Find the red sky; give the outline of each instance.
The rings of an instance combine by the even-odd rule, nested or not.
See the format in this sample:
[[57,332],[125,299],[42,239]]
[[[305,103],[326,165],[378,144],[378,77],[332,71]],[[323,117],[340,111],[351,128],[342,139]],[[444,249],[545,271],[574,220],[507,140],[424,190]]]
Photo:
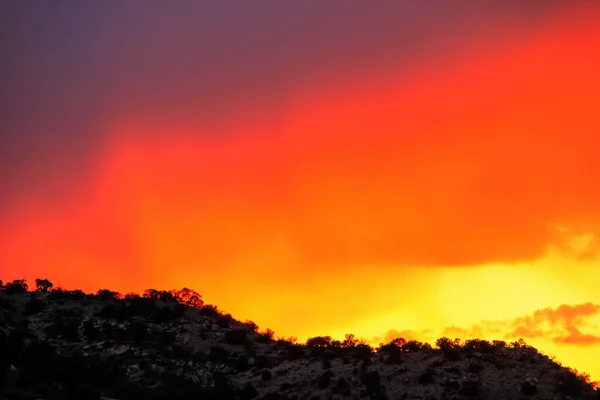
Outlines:
[[[392,62],[353,74],[361,79],[336,79],[334,69],[294,86],[280,106],[261,101],[217,124],[200,113],[182,113],[177,103],[157,110],[128,104],[96,128],[103,132],[89,161],[51,174],[37,189],[20,185],[0,213],[0,271],[3,279],[47,277],[64,287],[91,290],[106,287],[124,291],[191,286],[212,303],[242,319],[249,318],[283,336],[341,335],[350,331],[377,342],[392,330],[428,340],[442,334],[496,338],[523,338],[600,380],[600,366],[589,360],[600,359],[600,320],[596,319],[600,296],[597,290],[597,242],[600,219],[600,169],[597,108],[600,104],[600,32],[597,7],[548,15],[540,25],[515,24],[477,36],[454,38],[453,44],[418,56],[409,68]],[[45,198],[44,187],[62,188]]]

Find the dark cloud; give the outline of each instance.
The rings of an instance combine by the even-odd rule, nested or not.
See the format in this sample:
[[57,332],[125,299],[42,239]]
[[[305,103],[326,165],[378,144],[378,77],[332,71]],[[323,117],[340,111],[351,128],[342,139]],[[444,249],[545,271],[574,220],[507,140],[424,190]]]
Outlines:
[[[385,1],[373,4],[360,1],[312,0],[294,3],[265,0],[256,2],[234,1],[177,1],[81,2],[70,0],[57,0],[50,2],[28,2],[8,1],[0,3],[0,103],[0,169],[5,201],[16,188],[39,186],[45,192],[61,190],[76,183],[94,163],[96,153],[110,124],[123,115],[169,113],[175,118],[186,115],[221,120],[243,110],[260,108],[275,115],[297,88],[312,80],[335,82],[359,78],[364,71],[371,73],[413,64],[420,55],[433,52],[465,37],[478,36],[491,29],[526,20],[528,24],[540,20],[552,6],[545,2],[513,2],[484,5],[473,1],[452,2],[433,0],[423,2]],[[54,181],[51,187],[42,186],[47,181]]]

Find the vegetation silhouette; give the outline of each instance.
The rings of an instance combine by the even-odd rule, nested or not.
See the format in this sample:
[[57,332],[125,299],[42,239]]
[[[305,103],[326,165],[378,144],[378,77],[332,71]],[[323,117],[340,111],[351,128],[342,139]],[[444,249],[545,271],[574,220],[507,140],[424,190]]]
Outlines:
[[[382,365],[397,366],[399,373],[405,372],[407,363],[419,355],[432,360],[415,378],[415,383],[424,387],[439,384],[445,392],[464,396],[485,398],[485,387],[477,376],[487,368],[511,368],[503,355],[512,351],[525,362],[546,362],[554,366],[554,392],[572,398],[600,398],[600,393],[590,381],[589,376],[553,363],[522,340],[511,343],[473,339],[465,341],[443,337],[437,340],[434,347],[427,343],[399,338],[374,348],[350,333],[341,341],[328,336],[316,336],[298,344],[296,338],[275,338],[275,332],[269,329],[262,331],[253,321],[239,322],[213,305],[205,304],[200,294],[188,288],[177,290],[148,289],[140,295],[135,293],[122,294],[104,288],[92,294],[55,287],[48,279],[36,279],[36,291],[30,291],[25,278],[0,284],[0,397],[27,399],[157,399],[294,399],[299,386],[280,380],[289,371],[279,367],[300,359],[319,369],[310,389],[350,398],[353,392],[364,398],[387,399],[389,383],[373,365],[380,360]],[[536,378],[526,378],[519,388],[521,395],[532,396],[541,392]],[[463,380],[441,379],[438,371],[442,366],[447,374],[471,374]],[[339,376],[340,367],[351,370],[351,375]],[[243,382],[236,378],[242,375],[250,378]],[[184,343],[181,337],[196,338]]]

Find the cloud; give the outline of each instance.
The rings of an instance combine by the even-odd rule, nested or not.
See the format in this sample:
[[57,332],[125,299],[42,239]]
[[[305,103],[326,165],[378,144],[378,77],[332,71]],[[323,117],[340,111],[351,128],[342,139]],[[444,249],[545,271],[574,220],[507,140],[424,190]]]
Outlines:
[[579,326],[585,324],[586,320],[599,314],[600,312],[600,305],[588,303],[577,305],[561,305],[555,309],[547,308],[536,311],[531,315],[516,319],[512,323],[512,330],[508,335],[512,337],[535,338],[542,338],[549,339],[557,343],[577,345],[589,345],[600,341],[600,336],[581,333]]
[[600,314],[600,305],[589,303],[585,303],[577,305],[569,305],[563,304],[556,308],[550,307],[538,310],[529,315],[509,320],[497,320],[483,321],[470,326],[450,326],[436,332],[430,329],[417,331],[413,330],[404,330],[400,331],[393,329],[387,332],[383,339],[386,343],[397,337],[402,337],[408,340],[416,340],[433,342],[440,337],[459,338],[463,340],[478,338],[485,338],[492,340],[542,339],[559,344],[586,346],[592,345],[600,342],[600,336],[589,333],[583,333],[581,330],[590,319]]

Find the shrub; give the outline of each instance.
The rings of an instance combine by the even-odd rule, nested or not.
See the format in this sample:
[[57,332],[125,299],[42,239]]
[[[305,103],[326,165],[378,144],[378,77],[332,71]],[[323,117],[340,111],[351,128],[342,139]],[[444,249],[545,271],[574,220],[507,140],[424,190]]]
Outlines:
[[105,305],[95,314],[99,317],[107,319],[119,319],[121,315],[119,311],[119,309],[115,304],[111,303]]
[[228,358],[229,354],[227,350],[220,346],[212,346],[209,350],[208,359],[209,361],[218,362],[223,362]]
[[342,377],[340,377],[337,381],[335,385],[332,389],[333,394],[334,393],[339,393],[343,395],[343,396],[347,396],[350,395],[350,388],[348,382]]
[[14,280],[5,284],[3,290],[6,294],[25,293],[28,291],[28,284],[27,284],[25,279],[22,279],[18,280]]
[[580,396],[588,388],[589,384],[589,375],[585,374],[579,374],[577,370],[575,370],[568,368],[563,368],[563,370],[557,374],[557,378],[558,384],[556,389],[560,393],[566,396]]
[[217,307],[213,305],[207,304],[205,304],[200,310],[200,314],[204,316],[211,317],[217,317],[221,315],[221,314]]
[[495,352],[496,348],[490,342],[486,340],[476,339],[467,340],[463,346],[462,345],[463,350],[469,354],[475,351],[482,353],[490,354]]
[[143,322],[139,321],[134,321],[127,326],[126,331],[129,338],[134,341],[141,341],[145,340],[149,338],[149,332],[147,324]]
[[536,394],[538,390],[536,383],[528,379],[526,380],[525,380],[521,386],[521,390],[524,395],[528,396],[532,396]]
[[100,289],[102,290],[98,290],[96,294],[96,298],[101,301],[110,301],[119,300],[121,297],[120,293],[108,290],[109,289]]
[[273,340],[275,334],[273,330],[267,328],[264,332],[260,333],[259,332],[259,336],[256,340],[257,342],[262,343],[267,343]]
[[356,356],[360,359],[364,361],[370,361],[370,357],[372,354],[373,350],[369,345],[365,344],[359,344],[352,349],[352,350]]
[[259,329],[258,325],[254,322],[250,320],[246,320],[244,323],[245,326],[251,330],[255,332],[258,332]]
[[375,371],[369,371],[361,374],[361,380],[362,384],[366,387],[367,393],[374,393],[380,391],[381,387],[379,372]]
[[32,296],[24,305],[23,315],[27,316],[39,313],[39,312],[43,311],[45,305],[43,301],[32,294]]
[[235,359],[234,366],[237,370],[239,372],[241,372],[249,368],[248,358],[242,355]]
[[332,371],[331,370],[327,370],[320,376],[317,383],[317,387],[321,389],[327,388],[330,384],[331,383],[331,379],[334,375]]
[[247,335],[247,331],[244,329],[233,329],[235,330],[228,331],[226,332],[225,337],[226,342],[231,345],[244,345],[246,342]]
[[270,381],[272,378],[272,373],[268,370],[264,370],[261,374],[261,379],[264,381]]
[[255,358],[256,364],[255,364],[257,368],[270,368],[272,363],[271,364],[271,360],[265,355],[264,355],[260,354],[262,355],[257,355]]
[[316,336],[318,337],[313,337],[308,339],[306,342],[306,346],[310,348],[323,348],[328,347],[331,345],[332,339],[330,336]]
[[478,361],[472,361],[474,362],[469,362],[467,368],[467,372],[476,373],[478,373],[484,369],[484,368],[483,364]]
[[258,395],[258,391],[256,389],[252,384],[248,382],[239,390],[239,400],[249,400],[253,399]]
[[158,305],[157,307],[156,301],[150,298],[140,297],[136,294],[135,297],[128,297],[128,303],[127,308],[131,315],[144,316],[149,317],[155,315],[158,310]]
[[96,340],[96,339],[100,338],[101,334],[101,332],[99,328],[95,326],[93,320],[89,319],[83,323],[83,333],[86,338],[90,341]]
[[418,382],[421,384],[429,384],[433,382],[434,380],[434,376],[432,371],[430,370],[425,370],[419,377]]
[[440,349],[444,351],[450,349],[457,349],[461,347],[460,344],[460,339],[458,339],[452,340],[447,337],[443,337],[436,340],[436,346]]

